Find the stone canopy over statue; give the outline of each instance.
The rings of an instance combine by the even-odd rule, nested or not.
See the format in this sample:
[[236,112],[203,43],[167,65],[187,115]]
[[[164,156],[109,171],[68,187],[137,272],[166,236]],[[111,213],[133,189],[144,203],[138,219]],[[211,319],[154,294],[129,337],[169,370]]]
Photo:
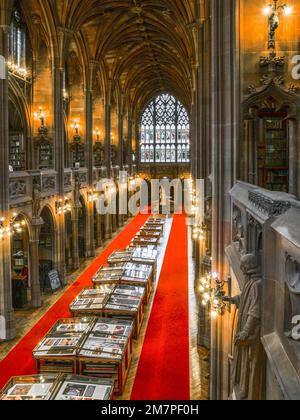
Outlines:
[[265,370],[264,351],[261,342],[261,282],[261,278],[258,274],[256,259],[255,255],[249,254],[242,257],[241,262],[241,269],[245,277],[245,285],[241,295],[234,297],[225,297],[224,300],[237,306],[239,313],[237,329],[235,340],[234,360],[232,374],[232,387],[235,399],[244,400],[260,400],[264,399],[264,384]]

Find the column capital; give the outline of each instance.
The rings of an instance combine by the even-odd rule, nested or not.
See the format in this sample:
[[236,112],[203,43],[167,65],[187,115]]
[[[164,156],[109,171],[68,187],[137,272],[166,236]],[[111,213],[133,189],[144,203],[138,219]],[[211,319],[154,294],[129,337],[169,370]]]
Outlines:
[[10,32],[10,26],[8,25],[0,25],[0,30],[2,30],[5,34],[6,32],[6,34]]

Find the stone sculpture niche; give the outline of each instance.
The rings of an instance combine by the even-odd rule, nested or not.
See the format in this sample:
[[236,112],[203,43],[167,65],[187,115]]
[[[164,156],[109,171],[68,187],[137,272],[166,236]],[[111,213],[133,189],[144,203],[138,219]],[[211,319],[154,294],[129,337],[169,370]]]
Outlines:
[[285,331],[290,338],[291,334],[291,331],[293,327],[292,322],[293,317],[300,315],[300,263],[293,258],[287,254],[286,263],[286,270],[287,286],[285,308]]
[[256,255],[250,254],[242,256],[241,263],[241,269],[245,277],[245,285],[241,295],[233,297],[225,297],[224,300],[232,304],[236,305],[239,311],[237,325],[231,382],[232,382],[233,398],[240,400],[264,400],[265,378],[265,360],[264,351],[261,342],[261,279],[257,265]]

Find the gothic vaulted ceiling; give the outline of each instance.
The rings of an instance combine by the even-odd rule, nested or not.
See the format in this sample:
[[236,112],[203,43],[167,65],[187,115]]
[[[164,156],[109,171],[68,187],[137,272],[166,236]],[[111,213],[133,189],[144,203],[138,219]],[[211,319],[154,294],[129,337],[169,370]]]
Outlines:
[[[202,0],[29,0],[32,8],[27,19],[32,22],[37,20],[36,15],[41,19],[41,24],[51,43],[62,29],[72,35],[71,45],[75,42],[86,67],[89,62],[97,62],[98,73],[106,89],[109,84],[120,93],[143,106],[155,94],[166,90],[177,95],[183,103],[190,106],[192,93],[193,69],[196,60],[194,28],[198,6]],[[87,67],[84,74],[91,72]],[[56,46],[52,44],[52,49],[56,51]]]

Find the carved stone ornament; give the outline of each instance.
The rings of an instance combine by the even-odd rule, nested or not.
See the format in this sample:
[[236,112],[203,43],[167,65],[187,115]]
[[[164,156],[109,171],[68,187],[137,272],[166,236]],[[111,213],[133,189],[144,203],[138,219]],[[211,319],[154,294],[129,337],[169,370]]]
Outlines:
[[253,215],[248,214],[248,226],[259,229],[260,231],[262,228],[261,224],[252,216]]
[[264,214],[270,217],[277,217],[283,214],[289,210],[291,206],[291,203],[287,201],[275,200],[257,192],[251,191],[249,193],[249,200],[252,205]]
[[41,186],[40,177],[35,177],[32,179],[32,183],[33,199],[32,210],[33,218],[39,218],[39,214],[41,207]]
[[13,199],[18,199],[18,198],[26,196],[27,191],[26,186],[26,182],[23,180],[18,180],[16,181],[11,181],[9,185],[9,190],[10,198]]
[[78,170],[74,170],[74,187],[73,194],[74,206],[78,208],[82,207],[81,206],[80,199],[80,194],[81,184],[80,175],[81,175]]
[[44,177],[42,181],[42,188],[43,192],[47,192],[52,191],[56,189],[56,178],[52,176],[50,177]]
[[72,183],[72,177],[71,173],[67,173],[69,174],[65,174],[64,177],[64,185],[66,188],[71,187]]
[[287,93],[291,93],[295,94],[298,90],[298,87],[294,84],[291,83],[286,86],[285,81],[283,74],[286,60],[284,56],[278,57],[275,51],[271,51],[268,56],[260,56],[259,64],[262,69],[266,69],[266,73],[261,77],[260,81],[261,85],[256,87],[254,84],[249,85],[246,93],[248,97],[257,94],[264,92],[267,88],[272,86],[279,87],[283,92]]
[[83,184],[87,183],[87,174],[85,173],[80,173],[79,176],[80,183]]
[[273,51],[268,55],[270,56],[261,56],[260,59],[260,65],[263,69],[263,67],[268,67],[268,73],[273,72],[278,70],[278,68],[283,68],[285,64],[285,58],[284,56],[280,57],[277,57],[276,53]]

